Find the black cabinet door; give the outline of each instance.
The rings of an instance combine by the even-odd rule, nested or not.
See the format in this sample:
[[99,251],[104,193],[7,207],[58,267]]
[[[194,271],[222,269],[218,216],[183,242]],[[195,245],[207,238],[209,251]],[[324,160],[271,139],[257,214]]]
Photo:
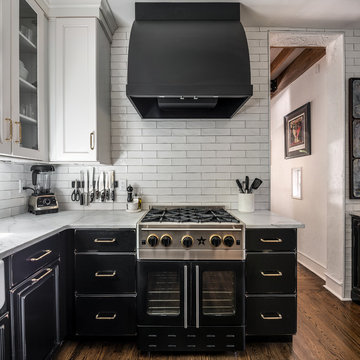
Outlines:
[[243,326],[245,323],[245,261],[200,261],[192,263],[192,306],[193,312],[192,323],[195,327],[204,326]]
[[265,294],[269,293],[286,294],[296,293],[296,255],[289,253],[248,253],[246,261],[246,292],[253,294]]
[[135,255],[125,254],[114,254],[102,253],[92,254],[83,253],[75,255],[75,272],[76,282],[75,289],[78,294],[108,294],[131,293],[135,293],[135,285],[136,281],[135,277],[136,265],[136,260]]
[[1,316],[0,317],[0,360],[10,360],[10,354],[11,356],[10,347],[10,330],[9,317],[9,313],[7,313]]
[[190,264],[182,261],[155,261],[149,260],[147,261],[138,261],[137,266],[137,303],[138,325],[155,325],[178,326],[186,327],[190,326],[190,320],[189,316],[190,312],[189,304],[190,276]]
[[248,252],[267,251],[276,251],[274,252],[283,251],[289,251],[293,252],[296,251],[297,241],[297,229],[274,229],[267,228],[263,229],[246,229],[246,249]]
[[353,216],[352,219],[352,284],[351,297],[353,301],[360,302],[360,218]]
[[11,292],[11,301],[13,322],[12,323],[13,349],[13,358],[20,360],[36,360],[45,359],[53,350],[59,342],[59,266],[57,262],[35,273],[31,278],[22,283]]

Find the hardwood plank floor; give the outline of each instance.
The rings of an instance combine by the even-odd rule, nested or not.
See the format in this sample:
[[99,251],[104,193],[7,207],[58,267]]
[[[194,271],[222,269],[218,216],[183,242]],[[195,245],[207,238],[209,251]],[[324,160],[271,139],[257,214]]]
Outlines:
[[245,352],[236,354],[231,353],[215,354],[155,354],[139,353],[134,342],[127,342],[119,340],[106,341],[67,341],[53,359],[57,360],[129,360],[133,359],[146,360],[228,360],[232,359],[283,360],[360,360],[360,305],[350,302],[342,302],[329,292],[323,288],[324,281],[299,264],[298,269],[298,330],[291,343],[248,343]]

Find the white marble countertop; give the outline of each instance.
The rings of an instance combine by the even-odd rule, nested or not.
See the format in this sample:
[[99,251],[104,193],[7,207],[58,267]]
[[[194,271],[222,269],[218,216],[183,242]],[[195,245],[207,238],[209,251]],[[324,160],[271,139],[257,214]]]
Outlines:
[[47,214],[36,216],[32,214],[28,213],[1,219],[0,220],[0,259],[50,236],[68,228],[135,228],[137,223],[146,211],[135,213],[128,213],[125,211],[103,211],[63,211],[53,214]]
[[231,213],[245,224],[247,229],[256,228],[304,228],[305,225],[293,219],[286,217],[280,215],[270,211],[265,210],[261,210],[250,213],[242,212],[235,210],[230,210]]
[[[36,216],[32,214],[28,213],[7,218],[0,219],[0,259],[1,259],[32,244],[37,242],[68,228],[135,228],[137,223],[145,213],[146,211],[135,213],[128,213],[125,211],[119,211],[96,210],[92,211],[61,211],[55,214],[49,214]],[[284,217],[266,210],[249,213],[240,212],[235,210],[229,210],[233,215],[238,218],[249,228],[301,228],[305,225],[293,219]]]

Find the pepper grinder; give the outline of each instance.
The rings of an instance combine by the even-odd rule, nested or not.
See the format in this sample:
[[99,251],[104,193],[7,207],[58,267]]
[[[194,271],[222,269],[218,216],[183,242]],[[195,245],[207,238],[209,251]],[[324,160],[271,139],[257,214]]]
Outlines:
[[129,186],[127,188],[127,194],[128,192],[127,198],[127,202],[129,203],[133,202],[133,196],[132,191],[133,193],[133,188],[129,183]]

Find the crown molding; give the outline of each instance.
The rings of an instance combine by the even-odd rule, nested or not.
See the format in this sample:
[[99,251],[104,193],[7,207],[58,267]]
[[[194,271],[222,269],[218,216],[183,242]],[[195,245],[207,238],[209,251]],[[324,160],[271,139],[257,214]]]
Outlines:
[[107,0],[35,0],[49,18],[60,17],[94,17],[98,18],[101,24],[111,38],[118,26]]

